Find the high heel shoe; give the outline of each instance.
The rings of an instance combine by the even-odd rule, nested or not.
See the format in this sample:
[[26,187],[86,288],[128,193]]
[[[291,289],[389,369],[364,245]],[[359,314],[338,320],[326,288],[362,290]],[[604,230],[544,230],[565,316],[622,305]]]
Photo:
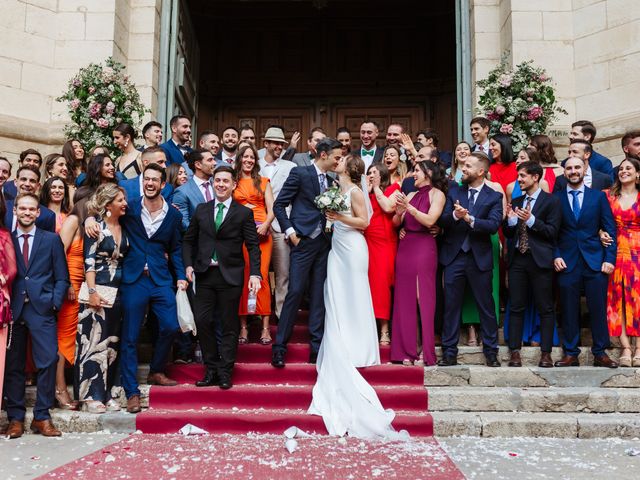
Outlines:
[[57,408],[65,410],[78,410],[78,402],[71,399],[67,390],[66,389],[61,391],[57,389],[55,391],[55,397]]
[[389,345],[390,343],[390,335],[388,331],[382,331],[380,335],[379,345]]
[[106,412],[107,408],[102,402],[94,400],[90,400],[82,403],[82,411],[95,414],[102,414]]
[[[622,349],[622,354],[620,355],[618,363],[620,367],[632,367],[631,348],[627,347],[626,347]],[[628,354],[624,354],[627,352],[628,350]]]
[[240,329],[240,333],[238,339],[238,344],[243,345],[248,343],[248,327],[246,326],[241,326]]
[[414,361],[414,366],[419,366],[424,367],[424,363],[423,354],[421,353],[418,358],[418,359]]
[[640,349],[637,348],[634,356],[632,360],[632,366],[635,367],[640,367]]
[[262,333],[259,342],[263,345],[268,345],[272,343],[272,338],[270,334],[270,330],[269,327],[265,327],[262,329]]

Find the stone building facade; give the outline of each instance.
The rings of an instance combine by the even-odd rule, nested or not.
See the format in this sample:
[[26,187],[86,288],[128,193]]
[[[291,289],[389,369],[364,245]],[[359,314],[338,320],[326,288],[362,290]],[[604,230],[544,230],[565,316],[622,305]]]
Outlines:
[[[59,150],[65,118],[65,106],[54,100],[64,89],[69,78],[81,67],[92,61],[102,61],[110,55],[126,65],[129,74],[138,87],[143,101],[152,111],[150,117],[158,116],[167,93],[166,73],[162,71],[161,51],[167,35],[163,20],[163,10],[183,8],[191,2],[183,0],[0,0],[0,151],[14,161],[20,151],[29,147],[36,147],[44,154]],[[546,68],[556,83],[560,103],[570,113],[553,128],[565,133],[573,120],[590,119],[598,126],[597,150],[615,160],[621,160],[619,140],[625,130],[640,127],[640,103],[637,99],[640,81],[640,2],[631,0],[450,0],[468,22],[469,70],[471,83],[484,77],[506,51],[514,64],[529,58]],[[479,92],[473,88],[466,94],[474,106]],[[567,143],[560,136],[556,140],[559,146]]]

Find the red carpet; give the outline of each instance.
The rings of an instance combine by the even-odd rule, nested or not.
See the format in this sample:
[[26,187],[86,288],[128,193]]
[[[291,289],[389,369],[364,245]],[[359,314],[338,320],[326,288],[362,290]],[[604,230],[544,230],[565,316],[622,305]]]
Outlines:
[[[149,399],[149,409],[137,415],[136,422],[137,429],[145,434],[175,433],[186,424],[191,423],[211,433],[246,433],[251,432],[281,434],[287,427],[296,426],[306,431],[327,434],[322,418],[305,414],[312,400],[312,388],[316,379],[316,367],[307,363],[309,355],[308,332],[306,325],[296,325],[287,354],[287,367],[278,370],[270,365],[271,347],[253,343],[239,346],[237,363],[234,370],[233,389],[225,391],[217,387],[197,388],[193,384],[204,376],[204,368],[201,364],[187,365],[170,365],[167,374],[182,384],[176,387],[151,387]],[[384,407],[394,409],[397,415],[393,425],[397,430],[406,429],[413,436],[431,436],[433,432],[432,417],[427,413],[428,403],[427,392],[423,385],[423,368],[389,364],[389,347],[381,347],[382,365],[359,370],[375,389]],[[258,331],[250,329],[250,341],[259,335]]]
[[433,438],[389,443],[367,442],[352,438],[316,437],[298,439],[298,449],[291,454],[284,448],[284,435],[214,435],[184,437],[180,435],[133,435],[128,438],[57,469],[39,478],[74,479],[84,478],[94,480],[134,479],[138,480],[181,479],[301,479],[318,478],[330,480],[352,478],[461,480],[465,477]]

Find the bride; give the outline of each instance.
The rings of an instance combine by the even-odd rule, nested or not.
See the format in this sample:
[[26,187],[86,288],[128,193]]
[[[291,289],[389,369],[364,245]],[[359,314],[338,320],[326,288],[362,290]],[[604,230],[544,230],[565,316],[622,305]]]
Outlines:
[[324,333],[317,360],[317,381],[313,389],[313,399],[308,413],[322,416],[329,434],[342,436],[348,434],[353,437],[395,439],[399,436],[391,426],[395,413],[383,408],[374,390],[355,368],[380,364],[376,326],[368,279],[368,251],[363,231],[369,224],[371,207],[360,185],[364,172],[364,163],[359,157],[350,155],[342,158],[335,171],[339,176],[340,192],[345,196],[348,210],[343,212],[326,212],[327,219],[334,222],[332,246],[328,259],[327,276],[324,288],[326,312]]

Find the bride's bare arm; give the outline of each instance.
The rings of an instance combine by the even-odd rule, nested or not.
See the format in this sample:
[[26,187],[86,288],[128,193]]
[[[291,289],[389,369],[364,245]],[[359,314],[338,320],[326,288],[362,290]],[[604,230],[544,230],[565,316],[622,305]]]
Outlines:
[[350,227],[365,231],[369,224],[368,215],[365,204],[364,195],[359,188],[353,190],[351,193],[351,198],[352,216],[343,215],[337,212],[327,212],[327,218],[333,221],[339,221]]

